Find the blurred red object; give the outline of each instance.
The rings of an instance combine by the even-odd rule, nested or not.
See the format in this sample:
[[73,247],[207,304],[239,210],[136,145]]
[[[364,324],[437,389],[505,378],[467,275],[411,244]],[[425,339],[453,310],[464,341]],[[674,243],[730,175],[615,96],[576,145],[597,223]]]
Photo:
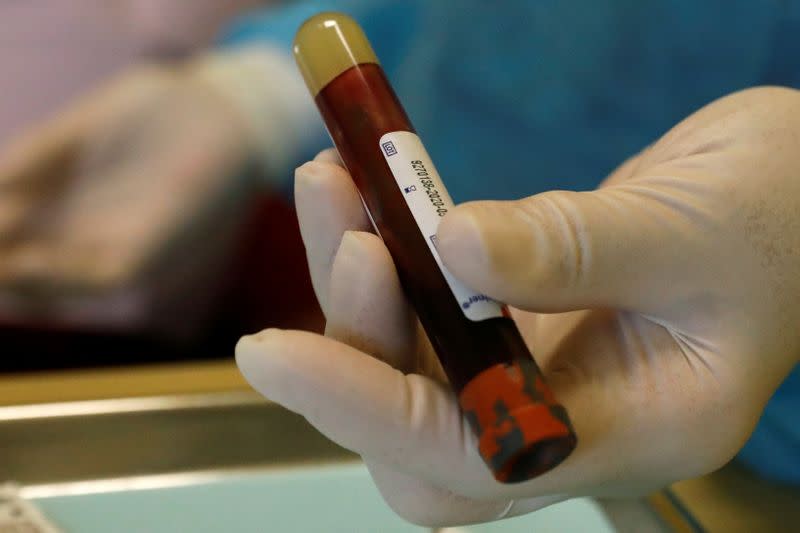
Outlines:
[[[262,194],[254,197],[234,233],[235,239],[228,248],[230,252],[211,267],[192,276],[191,258],[183,258],[184,266],[168,279],[162,278],[144,290],[136,290],[139,315],[136,320],[115,324],[112,319],[98,328],[74,318],[43,323],[7,316],[0,319],[0,371],[8,371],[100,366],[149,362],[231,357],[238,336],[268,327],[274,327],[322,331],[324,319],[314,296],[295,212],[288,202],[277,195]],[[132,295],[123,292],[106,295],[123,307]]]
[[324,327],[324,319],[312,287],[305,254],[295,211],[284,199],[276,196],[263,196],[256,203],[252,222],[245,228],[241,247],[235,255],[238,271],[229,278],[234,281],[220,309],[223,314],[234,319],[234,329],[249,333],[268,327],[293,328],[320,332]]

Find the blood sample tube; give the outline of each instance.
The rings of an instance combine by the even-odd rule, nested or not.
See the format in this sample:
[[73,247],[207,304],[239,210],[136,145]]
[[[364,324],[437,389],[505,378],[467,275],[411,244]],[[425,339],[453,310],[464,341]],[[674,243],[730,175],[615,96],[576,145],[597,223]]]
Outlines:
[[427,334],[459,400],[460,407],[478,439],[479,452],[497,480],[504,483],[522,482],[544,473],[562,462],[578,443],[565,410],[553,397],[506,307],[468,288],[448,273],[437,252],[436,231],[440,220],[454,205],[435,168],[386,77],[362,29],[351,17],[338,13],[321,13],[307,20],[298,31],[294,44],[294,56],[334,143],[356,185],[374,225],[393,258],[402,285]]

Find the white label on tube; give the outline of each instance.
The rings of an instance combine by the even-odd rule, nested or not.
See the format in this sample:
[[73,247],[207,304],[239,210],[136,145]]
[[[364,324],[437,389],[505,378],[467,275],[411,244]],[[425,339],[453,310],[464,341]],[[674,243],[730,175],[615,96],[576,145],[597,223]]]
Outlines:
[[454,205],[437,172],[427,152],[416,134],[405,131],[398,131],[384,134],[379,141],[379,147],[385,158],[415,220],[450,288],[465,316],[472,321],[479,321],[503,316],[501,304],[468,288],[451,274],[443,264],[436,248],[436,233],[440,220]]

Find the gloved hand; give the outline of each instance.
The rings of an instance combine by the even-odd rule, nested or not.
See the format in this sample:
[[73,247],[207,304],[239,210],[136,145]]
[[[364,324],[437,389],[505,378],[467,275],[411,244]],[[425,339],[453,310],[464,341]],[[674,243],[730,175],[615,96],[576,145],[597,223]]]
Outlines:
[[[243,173],[248,162],[261,162],[264,177],[278,179],[277,170],[291,154],[296,135],[291,127],[298,114],[285,93],[293,87],[281,77],[297,76],[289,59],[265,50],[244,50],[205,55],[184,65],[135,67],[87,96],[48,123],[31,130],[0,155],[0,314],[14,314],[12,299],[23,305],[35,298],[48,300],[99,293],[143,283],[159,285],[161,291],[171,289],[177,282],[196,277],[223,261],[238,230],[246,221],[246,208],[254,190],[253,173]],[[98,317],[109,316],[106,309],[96,313]]]
[[160,252],[163,243],[181,229],[196,222],[198,211],[222,197],[222,192],[230,187],[231,174],[241,167],[246,157],[247,140],[239,120],[213,92],[166,68],[151,66],[134,69],[90,95],[51,122],[31,131],[0,158],[1,212],[5,214],[0,234],[9,245],[3,255],[3,283],[42,283],[80,287],[101,287],[129,279]]
[[260,393],[300,414],[331,439],[363,456],[385,500],[402,517],[423,525],[449,525],[492,520],[534,510],[564,498],[582,495],[620,496],[643,493],[681,479],[712,471],[727,462],[748,438],[766,401],[800,356],[800,93],[785,88],[760,88],[727,96],[694,114],[612,174],[598,191],[581,193],[554,191],[513,202],[474,202],[457,207],[443,219],[437,235],[446,267],[469,286],[516,307],[513,314],[556,395],[569,410],[579,441],[576,451],[556,469],[528,482],[506,486],[495,482],[476,452],[476,441],[461,415],[428,343],[404,297],[388,251],[371,230],[354,185],[329,151],[297,170],[296,199],[314,285],[328,320],[325,337],[303,332],[268,330],[240,340],[236,358],[245,377]]

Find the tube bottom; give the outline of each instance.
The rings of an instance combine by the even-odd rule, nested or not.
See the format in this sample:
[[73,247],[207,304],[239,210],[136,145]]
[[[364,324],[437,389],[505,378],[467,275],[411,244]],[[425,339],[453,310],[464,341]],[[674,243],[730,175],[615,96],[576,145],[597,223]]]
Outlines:
[[492,366],[479,374],[464,387],[459,396],[460,405],[479,440],[479,452],[497,481],[504,483],[516,483],[526,481],[547,472],[562,462],[576,447],[577,439],[564,408],[556,402],[553,394],[544,382],[533,359],[517,359],[510,363]]

